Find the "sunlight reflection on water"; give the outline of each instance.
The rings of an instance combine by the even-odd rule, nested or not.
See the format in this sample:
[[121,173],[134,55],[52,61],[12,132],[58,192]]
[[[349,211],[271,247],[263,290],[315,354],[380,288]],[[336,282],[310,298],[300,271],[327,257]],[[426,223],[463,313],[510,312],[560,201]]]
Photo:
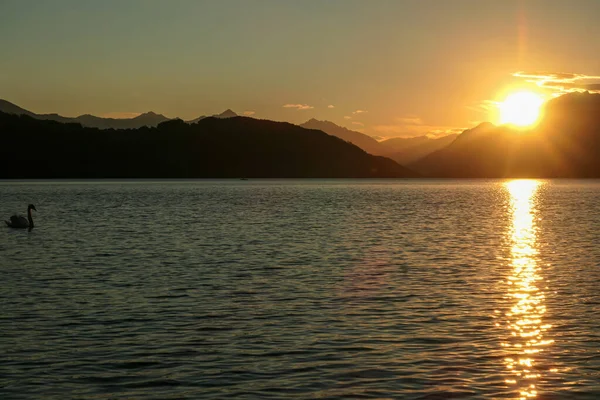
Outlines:
[[518,386],[521,399],[537,397],[536,383],[542,376],[543,370],[536,365],[546,347],[554,342],[547,338],[547,330],[552,327],[542,321],[546,311],[545,296],[541,283],[543,279],[536,258],[538,254],[537,246],[536,207],[536,195],[541,182],[533,180],[516,180],[505,184],[511,198],[512,226],[509,233],[512,244],[511,253],[512,274],[507,279],[507,295],[512,301],[512,308],[505,313],[507,329],[511,331],[511,340],[502,343],[507,355],[504,361],[511,374],[506,383]]

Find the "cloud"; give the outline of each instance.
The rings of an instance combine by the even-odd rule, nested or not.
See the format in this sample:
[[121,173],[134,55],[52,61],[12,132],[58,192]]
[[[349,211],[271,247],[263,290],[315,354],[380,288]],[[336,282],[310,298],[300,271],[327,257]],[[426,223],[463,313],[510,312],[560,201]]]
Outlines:
[[328,105],[327,108],[332,109],[336,107],[333,105]]
[[549,72],[525,72],[521,71],[513,74],[513,76],[518,77],[539,80],[537,79],[558,80],[575,80],[586,76],[581,74],[569,73],[565,73],[559,72],[561,73]]
[[353,118],[350,116],[344,116],[344,119],[349,120]]
[[247,116],[251,116],[255,114],[255,111],[245,111],[244,110],[243,115]]
[[129,119],[134,118],[140,115],[141,115],[141,113],[131,112],[112,112],[104,114],[100,116],[104,118],[123,119]]
[[556,95],[572,92],[581,92],[585,91],[600,92],[600,76],[587,75],[575,73],[557,72],[525,72],[521,71],[513,74],[514,77],[521,78],[529,83],[533,83],[542,88],[553,90]]
[[314,107],[309,105],[303,104],[287,104],[283,105],[283,108],[295,108],[298,110],[304,110],[313,109]]
[[352,112],[352,114],[357,114],[366,113],[369,111],[359,109],[357,110]]
[[364,123],[356,121],[353,121],[352,124],[355,125],[364,126]]
[[573,90],[598,91],[600,90],[600,83],[591,83],[587,84],[583,83],[572,82],[548,81],[543,84],[544,87],[559,89],[566,91]]

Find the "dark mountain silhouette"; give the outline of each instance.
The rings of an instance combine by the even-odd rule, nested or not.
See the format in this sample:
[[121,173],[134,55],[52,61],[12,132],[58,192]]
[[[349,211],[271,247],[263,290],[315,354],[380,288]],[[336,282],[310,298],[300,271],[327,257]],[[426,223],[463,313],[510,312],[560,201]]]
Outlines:
[[388,155],[392,153],[390,149],[383,145],[373,138],[360,132],[350,130],[346,128],[337,125],[329,121],[320,121],[315,119],[311,119],[299,126],[309,129],[316,129],[337,137],[354,144],[368,153],[375,155]]
[[214,117],[219,118],[228,118],[237,117],[238,115],[230,109],[227,109],[227,110],[218,115],[214,115]]
[[11,114],[26,115],[36,119],[45,120],[51,120],[64,123],[78,123],[85,127],[93,127],[103,129],[133,129],[145,126],[154,127],[161,123],[170,119],[163,115],[152,112],[145,113],[133,118],[118,119],[112,118],[104,118],[86,114],[73,118],[61,116],[57,114],[37,114],[15,105],[5,100],[0,100],[0,112]]
[[74,118],[74,122],[80,123],[82,126],[89,127],[95,127],[101,129],[134,129],[142,127],[142,126],[155,127],[160,123],[170,119],[163,115],[152,112],[148,112],[132,118],[120,119],[99,117],[87,114]]
[[8,114],[26,115],[37,119],[46,120],[54,120],[60,122],[66,123],[73,122],[74,118],[64,117],[57,114],[37,114],[22,108],[16,105],[5,100],[0,99],[0,112],[10,113]]
[[433,152],[446,146],[454,140],[458,135],[449,135],[444,137],[433,139],[425,135],[411,138],[395,138],[389,139],[379,142],[368,135],[339,126],[332,122],[328,121],[321,121],[312,119],[300,125],[300,126],[311,129],[317,129],[352,143],[371,154],[384,156],[392,159],[402,165],[406,165],[419,159]]
[[[409,139],[398,139],[398,143],[405,140],[414,145],[400,146],[403,150],[398,150],[398,144],[393,148],[367,135],[337,125],[328,121],[320,121],[313,118],[300,126],[310,129],[320,130],[354,144],[361,148],[370,154],[386,156],[403,165],[422,157],[440,147],[432,139],[418,146]],[[27,115],[33,118],[43,120],[51,120],[63,123],[78,123],[85,127],[104,129],[136,129],[142,127],[154,127],[163,122],[171,120],[163,115],[152,112],[145,113],[133,118],[126,118],[122,119],[97,117],[89,114],[82,115],[74,118],[66,117],[56,114],[38,114],[22,108],[5,100],[0,100],[0,111],[10,114]],[[223,112],[211,116],[220,119],[238,117],[236,113],[229,108]],[[193,125],[209,116],[201,116],[185,122]]]
[[456,134],[451,134],[449,135],[437,138],[430,138],[429,136],[425,135],[415,137],[405,138],[401,137],[388,139],[379,143],[389,148],[394,152],[388,155],[388,156],[404,166],[418,160],[431,153],[447,146],[455,140],[459,136]]
[[[132,118],[107,118],[86,114],[74,118],[61,116],[57,114],[37,114],[22,108],[5,100],[0,99],[0,112],[4,112],[9,114],[26,115],[37,119],[46,120],[52,120],[64,123],[79,123],[85,127],[92,127],[102,129],[136,129],[144,126],[151,127],[155,127],[162,122],[171,120],[163,115],[152,112],[148,112]],[[213,115],[213,117],[220,118],[229,118],[239,116],[234,111],[228,109],[222,113]],[[208,116],[201,116],[188,122],[189,123],[195,123]]]
[[[237,117],[238,115],[230,109],[227,109],[227,110],[223,112],[220,114],[216,114],[211,117],[220,118],[228,118]],[[207,118],[207,116],[201,116],[192,120],[186,121],[187,123],[191,124],[196,123],[201,120],[205,118]]]
[[465,131],[447,147],[430,154],[410,165],[414,169],[428,176],[439,177],[482,177],[491,178],[518,177],[551,178],[600,177],[600,95],[587,93],[567,94],[549,101],[544,107],[540,123],[534,129],[524,130],[506,125],[498,126],[486,123]]
[[189,124],[193,124],[198,122],[203,119],[207,118],[209,116],[202,115],[192,120],[184,121]]
[[35,117],[37,115],[33,113],[14,104],[2,99],[0,99],[0,112],[9,113],[7,114],[27,115],[31,117]]
[[386,158],[369,155],[361,149],[340,139],[317,130],[309,130],[290,124],[242,117],[222,118],[208,117],[193,125],[178,119],[162,122],[156,128],[148,127],[123,130],[87,128],[78,123],[63,123],[37,119],[29,116],[0,113],[0,135],[4,155],[0,159],[0,178],[226,178],[245,177],[314,178],[413,177],[415,173]]

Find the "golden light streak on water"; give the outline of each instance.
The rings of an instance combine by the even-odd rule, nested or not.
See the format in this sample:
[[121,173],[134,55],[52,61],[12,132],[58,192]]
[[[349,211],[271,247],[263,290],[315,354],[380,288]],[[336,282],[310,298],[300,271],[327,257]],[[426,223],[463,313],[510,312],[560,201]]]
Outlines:
[[511,274],[507,279],[507,297],[514,303],[510,310],[505,313],[506,328],[510,331],[510,340],[501,344],[508,356],[503,360],[510,376],[505,381],[508,385],[515,386],[519,394],[518,399],[529,399],[537,397],[538,393],[536,386],[544,371],[538,365],[544,351],[554,341],[544,337],[551,326],[543,323],[543,317],[546,311],[545,296],[541,282],[543,280],[536,259],[538,254],[537,247],[536,207],[535,200],[541,182],[534,180],[515,180],[505,184],[511,199],[512,226],[509,232],[511,243]]

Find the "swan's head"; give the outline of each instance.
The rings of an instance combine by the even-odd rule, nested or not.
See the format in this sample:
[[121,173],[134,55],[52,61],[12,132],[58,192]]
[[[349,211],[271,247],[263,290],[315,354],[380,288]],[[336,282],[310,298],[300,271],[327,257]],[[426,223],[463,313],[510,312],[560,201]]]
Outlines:
[[32,210],[37,211],[34,205],[33,204],[29,204],[28,209],[28,210]]

